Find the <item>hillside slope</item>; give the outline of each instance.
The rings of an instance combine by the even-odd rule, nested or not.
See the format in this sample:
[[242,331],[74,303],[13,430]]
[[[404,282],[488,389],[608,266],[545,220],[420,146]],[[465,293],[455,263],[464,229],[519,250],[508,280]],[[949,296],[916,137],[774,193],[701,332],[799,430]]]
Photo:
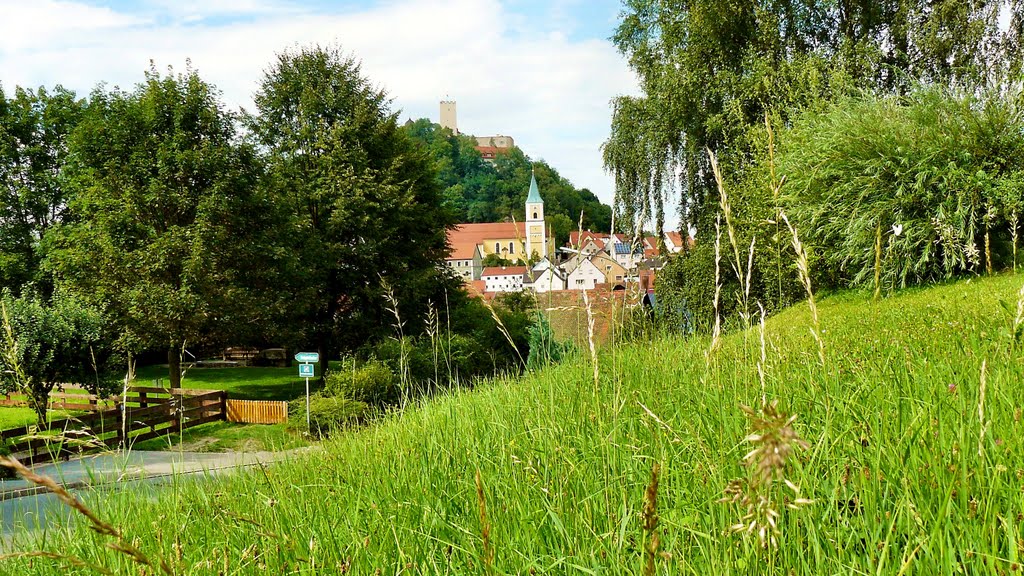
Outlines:
[[[652,559],[657,574],[879,574],[1008,573],[1019,568],[1024,512],[1023,343],[1013,344],[1009,331],[1017,303],[1024,276],[1003,276],[908,292],[872,304],[863,294],[844,294],[820,302],[826,365],[820,366],[805,303],[767,321],[764,389],[759,378],[760,339],[757,328],[727,336],[710,363],[705,361],[707,338],[638,343],[613,349],[601,356],[598,383],[585,356],[519,381],[500,381],[476,390],[438,399],[326,443],[325,452],[253,473],[166,488],[155,501],[135,501],[129,492],[87,501],[153,559],[163,558],[180,573],[525,574],[644,574],[649,539],[643,527],[645,492],[655,463],[660,467],[657,501],[659,547]],[[744,512],[736,504],[718,503],[730,481],[751,476],[741,461],[749,449],[750,422],[739,405],[760,406],[762,396],[797,417],[791,428],[809,444],[783,473],[811,503],[790,511],[795,494],[779,482],[768,494],[778,514],[778,547],[763,549],[754,535],[729,534]],[[103,540],[81,525],[49,535],[42,547],[123,573],[136,573],[128,557],[102,547]],[[23,574],[79,573],[58,559],[3,561],[0,572]],[[980,403],[982,363],[986,366],[984,401]]]

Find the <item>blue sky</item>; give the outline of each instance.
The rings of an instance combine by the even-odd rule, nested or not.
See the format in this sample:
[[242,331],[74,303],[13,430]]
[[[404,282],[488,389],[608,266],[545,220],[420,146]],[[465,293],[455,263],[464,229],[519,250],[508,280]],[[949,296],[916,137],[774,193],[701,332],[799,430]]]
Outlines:
[[84,94],[101,82],[128,88],[141,80],[152,59],[161,70],[170,65],[180,70],[188,59],[204,79],[220,88],[227,106],[249,108],[259,77],[276,53],[301,44],[337,44],[363,61],[363,73],[388,91],[403,117],[438,119],[438,101],[446,97],[457,100],[460,130],[478,135],[509,134],[528,155],[548,161],[577,186],[589,188],[608,203],[612,197],[612,179],[600,166],[600,145],[608,135],[612,97],[638,92],[635,76],[608,40],[616,27],[621,4],[616,0],[391,0],[384,2],[361,0],[298,2],[286,0],[0,0],[0,87],[62,85]]

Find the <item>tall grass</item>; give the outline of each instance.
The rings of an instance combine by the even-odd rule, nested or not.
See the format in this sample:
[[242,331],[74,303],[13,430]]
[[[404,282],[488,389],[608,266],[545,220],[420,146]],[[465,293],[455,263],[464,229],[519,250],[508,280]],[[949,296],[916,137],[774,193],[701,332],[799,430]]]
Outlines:
[[[829,343],[828,367],[820,364],[810,307],[803,303],[765,321],[763,345],[759,333],[722,335],[715,362],[705,363],[708,338],[641,343],[598,354],[600,386],[594,389],[591,359],[585,355],[518,380],[503,380],[418,403],[363,430],[347,432],[325,443],[322,451],[281,464],[200,483],[179,482],[143,500],[130,493],[85,493],[82,499],[136,547],[154,558],[174,558],[179,574],[311,573],[389,574],[646,574],[683,574],[1009,574],[1020,567],[1024,473],[1024,362],[1007,329],[1016,319],[999,301],[1015,302],[1024,277],[998,275],[935,288],[908,291],[872,304],[869,294],[841,294],[817,302],[821,330]],[[741,518],[735,507],[716,504],[731,481],[751,473],[743,464],[753,421],[738,407],[768,404],[808,449],[792,451],[784,478],[800,489],[798,495],[783,482],[771,484],[782,506],[799,498],[814,503],[778,514],[774,547],[728,534]],[[131,558],[104,548],[83,522],[69,522],[40,533],[16,533],[14,547],[70,557],[121,575],[138,572]],[[13,574],[84,574],[92,572],[62,560],[39,557],[5,560],[0,571]],[[984,401],[979,377],[984,359]]]

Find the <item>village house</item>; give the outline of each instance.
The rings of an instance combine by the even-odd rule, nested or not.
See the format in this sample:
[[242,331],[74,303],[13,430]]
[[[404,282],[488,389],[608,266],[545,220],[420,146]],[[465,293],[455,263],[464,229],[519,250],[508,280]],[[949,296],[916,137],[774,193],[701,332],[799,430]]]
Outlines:
[[566,276],[566,290],[592,290],[600,283],[605,283],[605,275],[603,271],[588,258],[582,254],[578,254],[562,265],[562,269]]
[[611,286],[622,285],[627,281],[627,269],[623,266],[615,259],[611,258],[606,252],[602,251],[589,256],[589,260],[603,273],[603,282]]
[[528,271],[528,268],[524,266],[514,266],[510,267],[487,267],[483,269],[482,274],[486,292],[518,292],[523,290],[524,284],[524,277]]
[[528,272],[526,276],[526,281],[524,288],[532,290],[537,293],[543,293],[551,291],[560,291],[566,289],[566,279],[562,269],[545,262],[545,265]]

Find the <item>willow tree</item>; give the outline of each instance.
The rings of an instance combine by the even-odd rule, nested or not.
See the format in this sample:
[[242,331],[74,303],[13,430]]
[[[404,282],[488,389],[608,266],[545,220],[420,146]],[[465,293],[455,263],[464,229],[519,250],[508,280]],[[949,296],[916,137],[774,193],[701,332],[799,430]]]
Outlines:
[[767,112],[777,127],[786,126],[792,113],[858,90],[905,93],[916,81],[976,85],[995,81],[1020,69],[1023,4],[969,0],[776,0],[738,1],[700,0],[669,4],[658,0],[627,0],[613,41],[639,77],[643,94],[639,98],[623,97],[616,100],[611,135],[605,147],[605,165],[617,175],[619,206],[627,213],[652,205],[655,218],[664,201],[666,184],[677,174],[683,225],[695,225],[700,236],[712,233],[717,193],[706,156],[709,149],[718,156],[728,178],[742,174],[764,147],[763,121]]

